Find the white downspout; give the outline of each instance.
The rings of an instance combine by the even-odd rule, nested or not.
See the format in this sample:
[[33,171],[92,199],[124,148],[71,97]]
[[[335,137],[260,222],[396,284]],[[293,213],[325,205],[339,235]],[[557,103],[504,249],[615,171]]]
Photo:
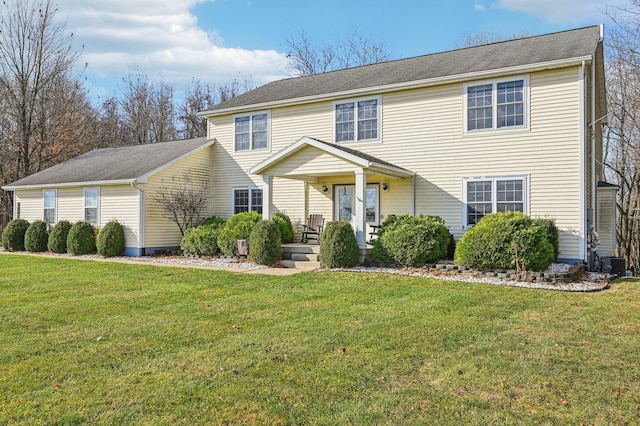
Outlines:
[[145,255],[144,251],[145,231],[145,191],[141,188],[137,182],[132,182],[131,187],[137,190],[139,195],[138,199],[139,201],[138,224],[139,224],[138,235],[137,247],[141,256]]
[[586,152],[586,134],[587,127],[586,118],[586,110],[587,102],[586,97],[585,70],[586,64],[583,60],[579,72],[579,93],[580,99],[579,103],[580,115],[580,127],[579,131],[580,135],[579,139],[580,143],[580,174],[579,211],[580,235],[579,242],[579,254],[584,262],[586,263],[588,259],[586,244],[587,231],[586,220],[586,214],[587,204],[586,200],[587,190],[586,185],[587,175]]

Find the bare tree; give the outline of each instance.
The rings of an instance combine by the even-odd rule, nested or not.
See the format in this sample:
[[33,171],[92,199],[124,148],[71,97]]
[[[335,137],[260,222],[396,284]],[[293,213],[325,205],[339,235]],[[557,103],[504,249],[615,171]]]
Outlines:
[[161,207],[165,213],[167,218],[177,224],[182,235],[184,234],[187,229],[198,226],[204,221],[203,211],[209,199],[208,185],[203,181],[194,181],[189,174],[185,174],[181,183],[176,185],[166,186],[159,187],[153,198]]
[[140,144],[160,142],[177,139],[176,120],[176,115],[174,107],[174,89],[172,84],[158,80],[153,81],[143,72],[130,73],[124,78],[125,88],[120,103],[121,114],[125,129],[126,144]]
[[471,47],[505,41],[529,37],[530,33],[525,30],[513,33],[510,37],[506,37],[499,33],[488,31],[484,31],[476,33],[465,33],[461,41],[456,41],[454,44],[454,48],[458,49],[462,48]]
[[[0,150],[3,154],[0,158],[0,184],[20,179],[66,159],[87,149],[87,132],[90,128],[92,111],[87,99],[86,92],[73,70],[80,54],[72,46],[72,36],[56,18],[58,10],[51,0],[6,0],[0,6],[0,97],[2,104],[0,115]],[[0,199],[0,222],[5,222],[11,209],[10,197],[3,193]]]
[[390,55],[386,50],[383,43],[364,36],[355,30],[349,37],[334,44],[323,44],[319,45],[310,40],[304,31],[298,31],[289,35],[285,42],[291,67],[295,75],[301,76],[314,74],[352,67],[382,62],[389,60]]

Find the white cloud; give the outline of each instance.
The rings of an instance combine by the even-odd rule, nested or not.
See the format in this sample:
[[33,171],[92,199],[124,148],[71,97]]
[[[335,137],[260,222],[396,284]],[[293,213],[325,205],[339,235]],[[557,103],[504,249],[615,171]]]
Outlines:
[[603,21],[604,3],[602,0],[565,0],[561,1],[557,0],[497,0],[491,7],[517,12],[522,12],[545,20],[554,23],[587,24],[596,24]]
[[486,11],[486,6],[484,4],[476,3],[474,5],[474,10],[483,12]]
[[98,78],[120,77],[136,67],[152,76],[160,76],[177,84],[188,83],[194,77],[213,83],[226,83],[237,77],[251,76],[255,84],[261,84],[282,77],[286,70],[287,60],[285,54],[274,50],[249,50],[225,47],[223,38],[213,30],[206,31],[198,26],[197,18],[190,12],[191,7],[208,0],[59,0],[59,17],[67,19],[66,28],[74,33],[74,43],[83,45],[81,63],[88,63],[87,73]]

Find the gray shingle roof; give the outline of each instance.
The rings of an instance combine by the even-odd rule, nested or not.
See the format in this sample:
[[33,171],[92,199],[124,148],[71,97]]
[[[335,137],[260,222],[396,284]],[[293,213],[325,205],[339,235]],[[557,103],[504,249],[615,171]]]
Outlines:
[[203,137],[194,139],[142,145],[97,149],[24,178],[4,187],[6,189],[31,186],[36,187],[47,185],[94,182],[124,181],[137,179],[188,154],[213,143],[214,142]]
[[252,105],[310,97],[361,89],[455,76],[471,73],[487,71],[587,57],[592,55],[600,34],[600,26],[593,26],[584,28],[473,47],[353,68],[308,76],[285,79],[269,83],[256,89],[220,104],[202,113],[222,111],[231,108],[247,107]]

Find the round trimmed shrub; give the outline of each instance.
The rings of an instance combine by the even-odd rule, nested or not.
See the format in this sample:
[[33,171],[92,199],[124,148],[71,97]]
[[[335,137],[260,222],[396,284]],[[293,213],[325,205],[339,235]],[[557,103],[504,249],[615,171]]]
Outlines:
[[25,251],[25,234],[29,226],[29,222],[23,219],[14,219],[8,223],[2,234],[2,243],[4,248],[8,251]]
[[125,247],[124,232],[121,224],[116,221],[110,221],[100,230],[96,240],[97,253],[104,257],[111,257],[121,255],[124,251]]
[[96,248],[94,229],[88,222],[80,221],[72,225],[69,231],[67,239],[67,249],[70,254],[75,255],[82,255],[94,252]]
[[359,259],[359,249],[355,234],[349,222],[345,221],[333,221],[327,223],[322,234],[319,258],[322,264],[330,268],[350,267],[356,265]]
[[218,245],[223,253],[234,256],[238,256],[237,245],[237,240],[247,240],[253,227],[262,220],[262,215],[256,212],[244,212],[233,215],[226,223],[218,237]]
[[273,220],[279,228],[281,236],[281,241],[283,244],[292,243],[294,238],[294,232],[292,223],[288,215],[284,213],[280,212],[276,212],[273,216]]
[[454,259],[456,264],[479,269],[489,269],[493,268],[506,269],[544,270],[554,261],[554,250],[552,245],[548,240],[546,231],[542,227],[538,226],[527,216],[519,212],[507,212],[487,215],[468,231],[464,235],[457,244]]
[[205,223],[199,227],[187,229],[180,245],[184,254],[189,254],[211,256],[221,253],[218,244],[218,237],[224,225],[224,221],[219,222]]
[[31,252],[43,252],[47,251],[47,245],[49,236],[47,232],[47,225],[44,221],[38,220],[32,223],[27,229],[25,233],[24,241],[25,249]]
[[281,237],[279,225],[274,221],[262,220],[255,225],[251,231],[248,241],[249,251],[252,260],[256,263],[264,265],[272,265],[276,263],[281,253]]
[[447,251],[450,241],[450,235],[441,218],[432,216],[413,216],[405,215],[392,222],[379,238],[382,248],[394,262],[407,266],[415,266],[437,261],[446,257]]
[[396,263],[408,266],[415,266],[430,262],[435,262],[446,257],[452,243],[452,237],[441,218],[434,216],[421,215],[417,216],[407,214],[402,216],[389,215],[382,224],[378,234],[378,238],[374,240],[371,255],[374,260],[381,263]]
[[225,219],[219,218],[218,218],[214,216],[207,219],[199,226],[202,227],[206,227],[223,228],[226,223]]
[[48,250],[54,253],[62,254],[67,253],[67,240],[69,232],[72,226],[70,222],[64,220],[60,221],[54,226],[49,235],[48,242],[47,246]]

